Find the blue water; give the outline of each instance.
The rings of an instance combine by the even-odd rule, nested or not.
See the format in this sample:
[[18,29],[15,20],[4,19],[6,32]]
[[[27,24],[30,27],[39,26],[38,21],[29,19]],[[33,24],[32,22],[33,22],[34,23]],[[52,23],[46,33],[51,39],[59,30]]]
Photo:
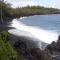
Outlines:
[[27,18],[25,18],[21,20],[20,21],[29,26],[32,26],[39,27],[46,30],[53,30],[58,32],[59,35],[60,33],[60,15],[58,14],[53,15],[55,14],[51,15],[39,15],[31,16]]
[[[32,39],[32,41],[36,42],[37,45],[38,44],[39,49],[42,45],[46,45],[44,43],[47,43],[49,44],[53,41],[57,41],[58,37],[60,34],[60,15],[58,14],[53,14],[51,15],[38,15],[26,17],[22,17],[18,19],[13,19],[11,25],[9,26],[16,28],[14,29],[10,29],[8,32],[15,35],[26,37],[29,39],[26,40],[30,41],[29,38],[33,38]],[[45,42],[43,43],[40,42]],[[39,43],[37,43],[37,42],[38,42]],[[32,45],[32,44],[31,43],[31,45]]]

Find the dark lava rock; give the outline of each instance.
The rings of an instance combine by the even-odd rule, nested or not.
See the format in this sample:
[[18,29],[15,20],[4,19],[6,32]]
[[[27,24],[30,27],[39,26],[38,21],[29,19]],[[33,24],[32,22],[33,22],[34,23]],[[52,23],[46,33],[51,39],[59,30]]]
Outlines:
[[60,60],[60,37],[59,35],[57,42],[54,42],[54,40],[51,44],[46,47],[50,52],[51,56],[52,56],[52,60]]
[[[33,41],[30,41],[30,39],[29,38],[27,39],[26,37],[17,37],[17,36],[11,35],[8,37],[8,41],[17,52],[18,53],[18,60],[51,60],[51,57],[48,50],[47,49],[46,50],[41,50],[40,48],[36,48],[34,44],[36,44],[36,43],[33,43]],[[30,43],[32,43],[32,45]],[[32,47],[32,46],[34,46]],[[28,39],[29,39],[29,40]]]

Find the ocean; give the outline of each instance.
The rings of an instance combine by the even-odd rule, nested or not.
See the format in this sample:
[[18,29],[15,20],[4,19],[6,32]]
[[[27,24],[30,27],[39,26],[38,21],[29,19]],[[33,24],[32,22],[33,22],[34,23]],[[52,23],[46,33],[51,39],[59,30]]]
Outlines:
[[8,30],[9,33],[20,36],[25,36],[31,38],[33,38],[34,41],[38,41],[39,43],[38,44],[40,47],[42,41],[43,42],[49,44],[54,41],[57,41],[58,37],[60,34],[60,15],[58,14],[52,14],[48,15],[36,15],[32,16],[24,17],[13,19],[10,25],[10,26],[15,28]]

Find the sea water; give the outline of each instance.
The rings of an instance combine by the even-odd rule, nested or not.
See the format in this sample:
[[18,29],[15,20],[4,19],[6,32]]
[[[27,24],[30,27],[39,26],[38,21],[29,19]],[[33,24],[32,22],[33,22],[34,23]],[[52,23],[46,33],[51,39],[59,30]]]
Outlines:
[[[14,29],[10,29],[9,32],[16,35],[20,36],[24,36],[32,38],[34,38],[35,42],[37,40],[38,41],[42,41],[42,42],[50,44],[51,42],[56,41],[57,41],[58,37],[60,34],[60,15],[58,14],[53,14],[51,15],[37,15],[26,17],[22,17],[18,19],[17,18],[12,20],[11,25],[9,26],[16,28]],[[39,45],[41,44],[40,42]],[[36,39],[36,40],[35,41],[35,39]]]

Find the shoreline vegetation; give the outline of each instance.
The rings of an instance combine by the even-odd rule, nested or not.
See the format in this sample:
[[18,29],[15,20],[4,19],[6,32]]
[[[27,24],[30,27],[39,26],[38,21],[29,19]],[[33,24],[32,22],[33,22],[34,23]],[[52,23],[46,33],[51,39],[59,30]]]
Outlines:
[[4,2],[1,2],[0,0],[0,19],[1,17],[1,6],[2,8],[2,15],[3,19],[12,18],[12,19],[15,18],[19,18],[25,16],[40,15],[51,14],[60,14],[60,9],[54,8],[48,8],[40,6],[31,6],[21,7],[13,8],[10,6],[12,5]]
[[[39,15],[50,14],[60,14],[59,9],[51,8],[46,8],[38,6],[31,6],[30,8],[30,6],[19,8],[11,8],[10,4],[6,4],[6,3],[0,1],[0,12],[1,10],[1,5],[2,7],[2,11],[3,23],[1,24],[0,22],[0,60],[58,60],[58,56],[59,58],[60,56],[60,35],[58,38],[57,42],[53,42],[47,46],[44,50],[42,50],[39,48],[30,48],[28,44],[27,46],[27,43],[22,40],[26,40],[26,38],[20,37],[18,39],[18,37],[11,34],[6,31],[7,30],[11,28],[6,26],[8,26],[10,21],[12,21],[13,18],[19,18],[25,16]],[[0,13],[0,19],[1,17],[1,11]],[[1,23],[1,18],[0,21]],[[60,60],[60,57],[59,59]]]

